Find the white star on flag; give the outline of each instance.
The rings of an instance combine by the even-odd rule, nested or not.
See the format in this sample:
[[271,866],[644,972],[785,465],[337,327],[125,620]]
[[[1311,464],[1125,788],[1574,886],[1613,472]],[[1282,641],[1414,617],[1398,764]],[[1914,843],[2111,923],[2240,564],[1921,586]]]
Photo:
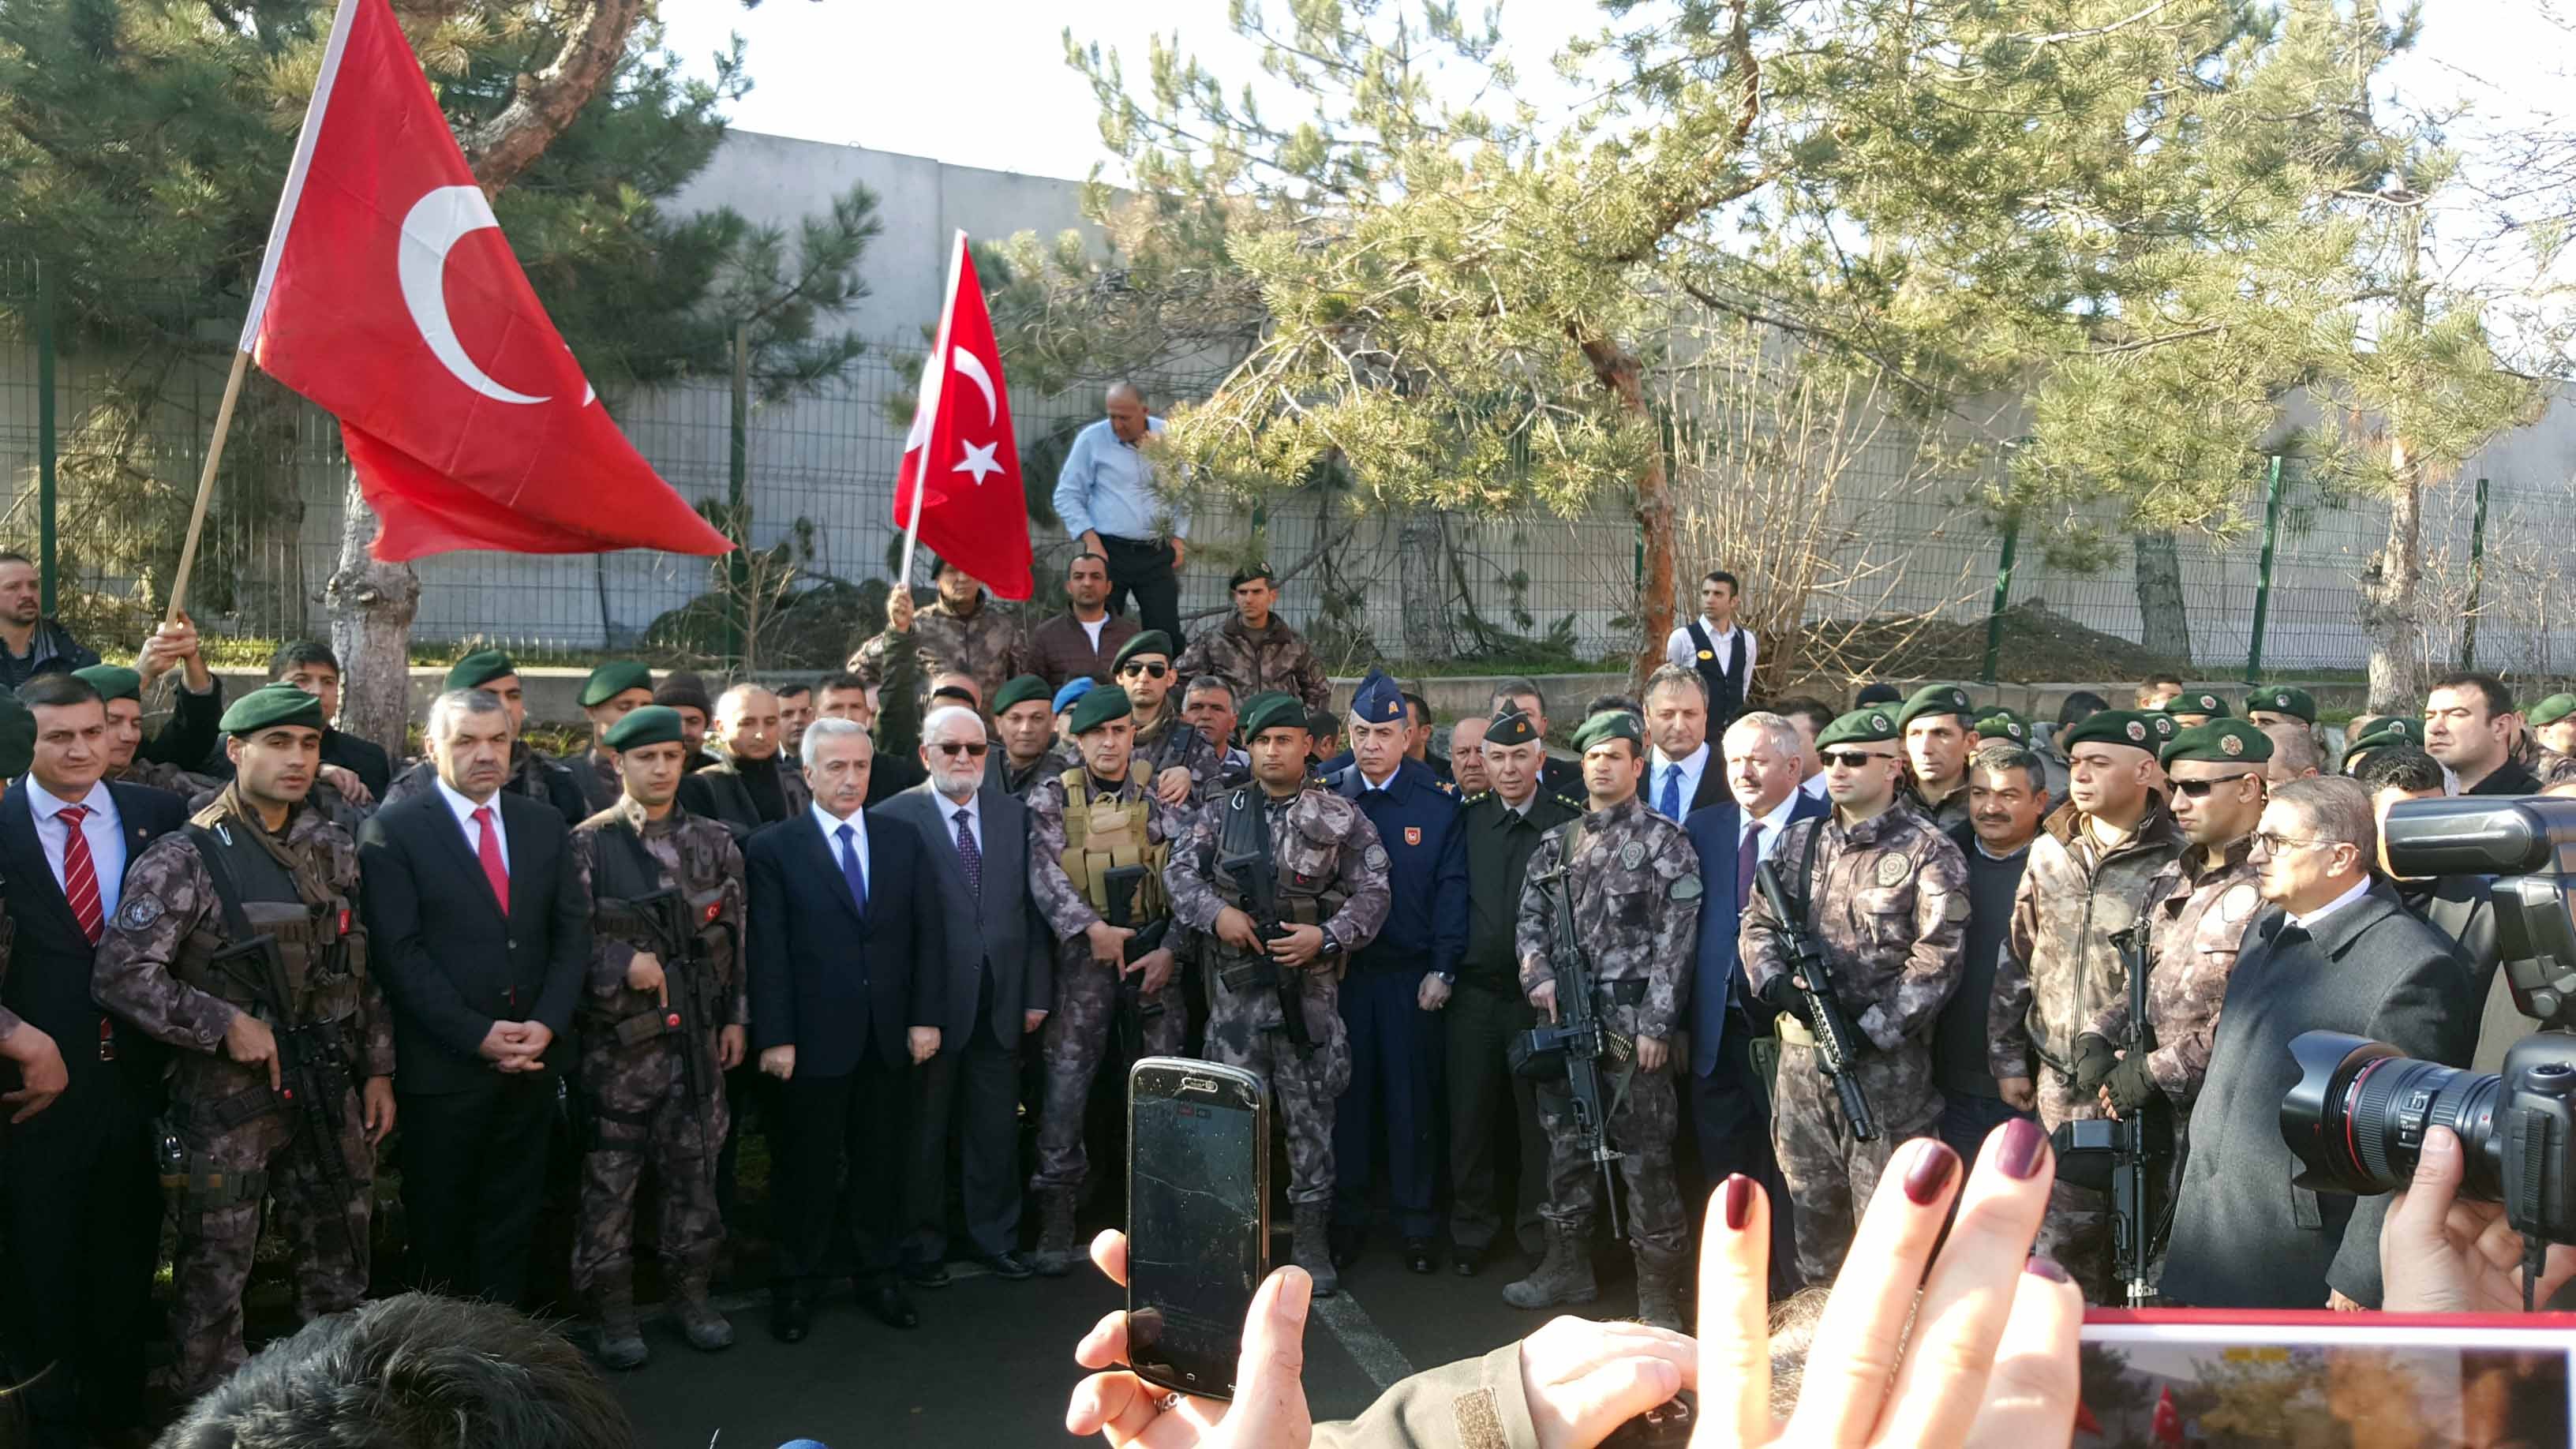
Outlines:
[[961,441],[962,458],[952,471],[966,472],[973,475],[973,480],[979,487],[988,473],[1003,471],[1003,466],[995,458],[998,442],[979,447]]

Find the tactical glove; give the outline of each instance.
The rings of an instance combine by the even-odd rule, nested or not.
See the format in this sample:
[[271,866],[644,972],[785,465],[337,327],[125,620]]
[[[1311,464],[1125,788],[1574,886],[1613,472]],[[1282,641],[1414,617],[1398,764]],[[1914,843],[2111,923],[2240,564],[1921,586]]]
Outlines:
[[2112,1043],[2098,1034],[2087,1033],[2079,1037],[2073,1064],[2073,1084],[2079,1096],[2091,1097],[2119,1064],[2119,1059]]

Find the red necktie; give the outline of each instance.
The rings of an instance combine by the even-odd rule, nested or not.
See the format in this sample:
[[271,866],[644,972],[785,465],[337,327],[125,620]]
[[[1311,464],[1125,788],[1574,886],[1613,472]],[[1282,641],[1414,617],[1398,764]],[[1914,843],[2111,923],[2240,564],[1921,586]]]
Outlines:
[[496,902],[505,918],[509,912],[509,883],[494,825],[492,808],[487,805],[476,808],[473,813],[478,829],[477,847],[479,859]]
[[64,856],[64,894],[90,944],[96,945],[103,936],[103,908],[97,882],[95,865],[81,825],[90,812],[86,807],[68,806],[58,811],[58,818],[66,828]]

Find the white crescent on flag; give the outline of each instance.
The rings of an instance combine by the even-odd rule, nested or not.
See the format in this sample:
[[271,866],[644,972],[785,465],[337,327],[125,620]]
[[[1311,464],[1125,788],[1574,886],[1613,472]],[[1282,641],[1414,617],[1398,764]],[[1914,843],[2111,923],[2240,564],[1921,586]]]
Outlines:
[[458,337],[446,302],[444,272],[448,255],[458,241],[475,230],[497,227],[497,220],[479,187],[449,186],[430,190],[411,207],[403,219],[397,268],[400,291],[410,315],[434,357],[472,391],[499,402],[526,405],[547,402],[547,396],[522,394],[497,382],[467,355]]
[[998,399],[993,381],[980,358],[963,347],[952,348],[953,363],[956,371],[976,384],[984,397],[988,410],[988,425],[999,416]]

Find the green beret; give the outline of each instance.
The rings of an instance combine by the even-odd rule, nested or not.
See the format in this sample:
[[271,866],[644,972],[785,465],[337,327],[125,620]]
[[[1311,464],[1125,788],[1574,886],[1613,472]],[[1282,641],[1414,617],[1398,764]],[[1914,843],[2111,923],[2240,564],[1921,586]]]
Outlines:
[[1264,562],[1246,566],[1235,571],[1229,578],[1228,587],[1229,592],[1255,579],[1275,583],[1275,578],[1268,564]]
[[653,690],[654,684],[649,667],[637,661],[619,660],[602,664],[589,673],[579,697],[579,703],[586,708],[606,703],[617,695],[632,689]]
[[[2268,687],[2252,692],[2246,699],[2244,707],[2248,713],[2258,710],[2290,715],[2310,724],[2316,723],[2317,711],[2313,696],[2305,690],[2288,687]],[[2569,709],[2576,710],[2576,696],[2565,696]]]
[[2179,761],[2265,763],[2275,752],[2274,742],[2262,729],[2239,719],[2216,719],[2183,730],[2160,751],[2160,762],[2167,767]]
[[1901,728],[1894,713],[1882,706],[1872,706],[1850,711],[1836,718],[1819,733],[1816,742],[1819,749],[1847,743],[1865,744],[1895,742],[1899,737]]
[[1068,729],[1074,735],[1084,734],[1115,720],[1130,718],[1133,712],[1132,700],[1124,689],[1115,687],[1100,687],[1086,693],[1072,708]]
[[446,675],[445,688],[449,691],[480,688],[496,679],[517,673],[516,666],[505,652],[497,649],[487,649],[470,653],[457,660]]
[[2027,744],[2030,738],[2028,723],[2016,712],[2004,708],[1985,715],[1977,720],[1975,733],[1982,739],[2009,741],[2018,744]]
[[1012,678],[1001,685],[995,696],[992,712],[998,715],[1021,703],[1033,701],[1051,702],[1051,692],[1044,678],[1033,674],[1024,674]]
[[2393,716],[2376,721],[2367,733],[2347,744],[2342,757],[2342,765],[2347,771],[2357,756],[2370,750],[2403,744],[2421,747],[2423,743],[2423,732],[2420,720],[2403,716]]
[[2552,695],[2532,706],[2526,717],[2529,724],[2536,728],[2555,723],[2576,712],[2576,694],[2561,693]]
[[1133,657],[1142,654],[1159,654],[1169,662],[1177,653],[1168,634],[1159,630],[1145,630],[1134,636],[1118,649],[1112,663],[1113,673],[1120,669]]
[[2224,699],[2214,693],[2202,691],[2182,694],[2166,702],[2161,708],[2164,713],[2205,715],[2212,718],[2231,717],[2232,713]]
[[0,691],[0,776],[13,780],[25,775],[31,767],[36,733],[36,722],[30,709],[5,691]]
[[1574,732],[1573,745],[1577,751],[1587,752],[1596,745],[1612,740],[1626,740],[1641,752],[1645,742],[1642,720],[1623,708],[1599,711],[1587,718]]
[[2150,719],[2140,712],[2128,710],[2100,710],[2061,732],[2056,741],[2060,749],[2070,756],[2076,746],[2087,743],[2105,743],[2138,749],[2154,755],[2164,739]]
[[1273,691],[1256,695],[1245,704],[1239,726],[1242,739],[1248,744],[1267,730],[1283,728],[1310,730],[1308,712],[1301,698],[1284,692]]
[[1485,742],[1489,746],[1498,745],[1513,746],[1540,739],[1541,735],[1534,721],[1525,713],[1517,709],[1507,708],[1493,716],[1488,725]]
[[74,676],[92,685],[104,700],[132,699],[140,701],[141,675],[129,667],[102,664],[74,671]]
[[682,742],[684,738],[682,718],[676,710],[665,706],[647,705],[632,710],[606,731],[602,741],[610,750],[621,751],[657,744]]
[[278,725],[303,726],[319,730],[327,726],[319,697],[282,682],[269,684],[246,694],[226,708],[219,721],[219,728],[224,734],[240,736]]
[[1958,715],[1965,721],[1973,718],[1974,707],[1966,691],[1957,685],[1935,684],[1923,686],[1908,697],[1896,718],[1896,730],[1901,731],[1918,717],[1945,713]]

